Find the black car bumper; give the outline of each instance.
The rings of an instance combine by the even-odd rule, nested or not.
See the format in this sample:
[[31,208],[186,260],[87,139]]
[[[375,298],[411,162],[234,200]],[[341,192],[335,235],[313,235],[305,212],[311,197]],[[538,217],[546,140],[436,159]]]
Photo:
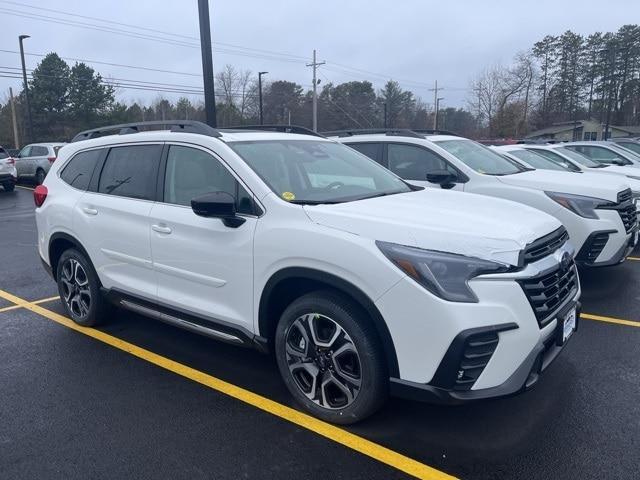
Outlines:
[[15,184],[17,179],[10,174],[0,174],[0,185],[8,183],[13,184]]
[[[518,394],[530,389],[539,381],[541,373],[545,371],[557,357],[566,344],[560,345],[557,342],[559,327],[557,327],[556,332],[540,343],[534,348],[517,369],[503,384],[490,388],[475,390],[457,390],[453,388],[444,388],[430,384],[424,384],[407,381],[397,378],[390,378],[390,391],[392,395],[402,398],[431,403],[453,405],[474,401]],[[579,302],[571,302],[571,308],[576,307],[576,332],[578,328],[581,306]]]

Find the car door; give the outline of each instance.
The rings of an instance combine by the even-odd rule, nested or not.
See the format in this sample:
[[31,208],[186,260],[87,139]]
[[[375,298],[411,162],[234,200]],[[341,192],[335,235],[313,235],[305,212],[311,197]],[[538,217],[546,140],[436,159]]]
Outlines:
[[[394,173],[409,182],[420,186],[434,188],[442,188],[439,184],[435,184],[427,181],[427,173],[445,170],[453,174],[460,180],[461,174],[444,159],[436,153],[422,146],[409,144],[397,143],[387,143],[386,160],[386,167]],[[463,190],[463,181],[456,181],[452,187],[447,187],[459,190]]]
[[[153,264],[158,280],[158,296],[161,301],[175,308],[188,311],[213,322],[230,324],[253,332],[253,238],[258,219],[255,203],[248,191],[236,178],[224,163],[210,151],[192,146],[175,144],[169,146],[166,155],[162,200],[153,205],[151,213],[151,244]],[[191,199],[200,195],[220,191],[227,192],[236,198],[237,211],[246,221],[236,228],[225,225],[221,219],[207,218],[196,215],[191,208]]]
[[15,167],[16,167],[18,177],[33,175],[33,173],[29,173],[32,171],[35,172],[33,168],[33,164],[30,165],[31,159],[30,160],[31,146],[27,145],[21,150],[16,159]]
[[87,250],[105,288],[116,289],[151,300],[156,300],[157,280],[151,262],[149,215],[156,196],[157,180],[163,144],[136,144],[110,148],[98,169],[100,175],[94,174],[88,191],[84,193],[77,203],[74,212],[74,230],[83,236],[80,240]]

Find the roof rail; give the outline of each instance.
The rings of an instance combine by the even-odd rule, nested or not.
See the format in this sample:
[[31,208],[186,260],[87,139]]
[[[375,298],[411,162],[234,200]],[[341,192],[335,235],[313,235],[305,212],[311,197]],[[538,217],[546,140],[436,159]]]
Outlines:
[[437,129],[411,129],[415,132],[423,134],[440,135],[444,135],[459,136],[459,135],[453,132],[447,130]]
[[171,132],[178,132],[193,133],[216,137],[222,136],[219,131],[199,121],[183,120],[163,120],[161,121],[150,121],[113,125],[83,131],[75,135],[71,141],[71,143],[84,140],[92,139],[108,132],[115,132],[119,135],[131,134],[140,132],[145,127],[153,127],[157,126],[164,127],[170,127]]
[[360,129],[338,130],[323,132],[321,133],[325,136],[331,136],[346,137],[358,135],[377,134],[384,134],[390,136],[401,136],[419,138],[424,138],[424,136],[410,129],[377,128],[372,128],[370,129]]
[[225,127],[224,130],[248,130],[271,131],[285,133],[289,133],[302,134],[322,137],[324,136],[308,128],[296,125],[285,125],[270,124],[266,125],[244,125]]

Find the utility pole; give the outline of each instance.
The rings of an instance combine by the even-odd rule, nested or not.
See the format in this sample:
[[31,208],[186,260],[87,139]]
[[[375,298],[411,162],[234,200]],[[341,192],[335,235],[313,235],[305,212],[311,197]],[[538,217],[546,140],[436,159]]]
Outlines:
[[262,76],[269,73],[270,72],[263,71],[262,72],[258,72],[258,78],[259,100],[259,124],[263,126],[263,108],[262,87],[262,79],[261,81]]
[[11,110],[13,130],[14,142],[14,147],[18,150],[20,147],[18,133],[17,121],[16,119],[15,100],[13,94],[12,88],[9,87]]
[[34,142],[33,131],[33,127],[31,111],[29,92],[26,71],[24,51],[23,44],[24,39],[30,38],[30,35],[20,35],[19,38],[20,53],[21,57],[22,68],[24,87],[25,96],[27,112],[27,117],[28,121],[27,128],[28,133],[29,141]]
[[317,67],[322,65],[327,62],[317,62],[316,57],[316,51],[314,48],[313,53],[313,62],[306,65],[313,68],[313,93],[312,97],[313,101],[313,131],[317,133],[317,71]]
[[206,123],[210,126],[215,128],[217,126],[216,111],[214,82],[212,53],[210,21],[208,0],[198,0],[199,21],[203,76],[205,103]]
[[437,97],[436,100],[435,112],[434,125],[434,130],[438,130],[438,125],[439,109],[439,105],[441,100],[444,100],[444,97]]
[[438,83],[436,79],[435,84],[435,88],[431,89],[428,90],[430,91],[434,91],[434,106],[435,110],[434,115],[434,119],[433,126],[434,124],[434,129],[437,129],[438,117],[438,93],[440,90],[444,90],[444,87],[438,87]]

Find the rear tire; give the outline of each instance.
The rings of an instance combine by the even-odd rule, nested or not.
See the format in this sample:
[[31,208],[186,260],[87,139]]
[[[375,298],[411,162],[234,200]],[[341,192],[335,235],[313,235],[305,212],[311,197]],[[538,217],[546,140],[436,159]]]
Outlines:
[[14,191],[15,187],[16,186],[12,183],[6,183],[2,185],[4,186],[3,187],[6,192],[10,192]]
[[57,265],[56,273],[58,288],[61,300],[68,315],[74,322],[81,326],[92,327],[104,322],[110,310],[110,306],[101,293],[99,279],[91,263],[85,255],[76,249],[69,249],[62,254]]
[[303,296],[292,302],[282,315],[275,332],[275,354],[281,375],[288,389],[298,403],[311,414],[331,423],[350,424],[357,422],[371,415],[383,405],[388,395],[388,375],[383,352],[379,339],[360,308],[346,296],[333,291],[318,291]]
[[40,185],[43,183],[46,176],[46,174],[43,169],[39,169],[36,171],[35,180],[36,185]]

